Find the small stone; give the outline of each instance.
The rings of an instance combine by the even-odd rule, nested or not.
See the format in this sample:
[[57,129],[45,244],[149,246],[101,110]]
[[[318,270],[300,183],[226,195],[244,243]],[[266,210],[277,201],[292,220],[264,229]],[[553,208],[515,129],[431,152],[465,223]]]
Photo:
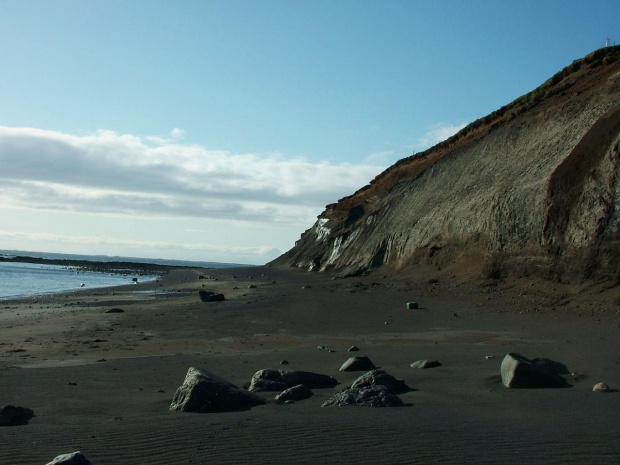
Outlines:
[[80,451],[76,451],[68,454],[59,455],[46,465],[90,465],[91,463]]
[[214,302],[223,301],[225,300],[225,296],[221,293],[217,293],[209,291],[200,290],[199,293],[200,300],[203,302]]
[[296,401],[304,400],[312,396],[313,394],[310,388],[304,384],[300,384],[289,388],[285,390],[281,393],[275,397],[275,401],[281,403],[288,403]]
[[594,391],[592,392],[610,392],[611,390],[607,384],[603,382],[602,382],[595,384],[592,390]]
[[282,365],[287,365],[290,363],[286,360],[283,360],[279,363]]
[[339,371],[365,371],[374,370],[376,367],[368,357],[351,357],[340,367]]
[[484,357],[488,360],[493,359],[496,357],[492,355],[488,355]]
[[256,289],[256,285],[251,284],[253,285],[249,285],[248,284],[247,289]]
[[124,310],[119,308],[114,308],[107,310],[106,313],[124,313]]
[[348,350],[350,352],[355,352],[361,350],[355,345],[351,346]]
[[407,309],[409,310],[414,309],[418,309],[419,307],[418,303],[416,302],[408,302],[407,305]]
[[419,360],[409,365],[413,368],[425,369],[430,368],[438,367],[442,365],[439,361],[433,360]]
[[320,345],[316,347],[319,349],[324,350],[326,349],[326,346],[322,345]]

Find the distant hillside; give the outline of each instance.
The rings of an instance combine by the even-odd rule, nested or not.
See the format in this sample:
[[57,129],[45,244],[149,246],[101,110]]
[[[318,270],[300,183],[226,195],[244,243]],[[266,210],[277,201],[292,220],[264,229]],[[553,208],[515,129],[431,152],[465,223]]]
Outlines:
[[501,256],[504,262],[552,277],[570,274],[584,277],[603,276],[620,279],[620,71],[620,45],[598,50],[571,64],[533,91],[468,126],[449,139],[422,153],[401,160],[376,177],[369,185],[327,207],[313,227],[306,231],[292,249],[272,263],[322,271],[330,269],[346,274],[357,274],[381,267],[400,269],[422,262],[441,264],[471,256]]

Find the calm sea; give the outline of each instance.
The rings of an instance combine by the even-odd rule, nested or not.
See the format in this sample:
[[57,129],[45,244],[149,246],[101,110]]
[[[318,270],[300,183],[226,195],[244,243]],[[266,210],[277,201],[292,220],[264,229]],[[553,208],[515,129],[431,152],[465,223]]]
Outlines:
[[[136,274],[129,274],[125,275],[96,272],[86,272],[59,265],[47,265],[26,263],[0,262],[0,300],[11,298],[55,293],[75,290],[83,288],[87,289],[107,287],[133,283],[133,277],[142,282],[156,279],[156,276],[140,276]],[[151,260],[131,257],[117,257],[74,255],[0,250],[0,256],[26,256],[49,259],[86,260],[98,262],[120,261],[125,262],[150,263],[175,266],[189,266],[209,268],[220,268],[246,265],[227,264],[208,262],[197,262],[155,259]]]

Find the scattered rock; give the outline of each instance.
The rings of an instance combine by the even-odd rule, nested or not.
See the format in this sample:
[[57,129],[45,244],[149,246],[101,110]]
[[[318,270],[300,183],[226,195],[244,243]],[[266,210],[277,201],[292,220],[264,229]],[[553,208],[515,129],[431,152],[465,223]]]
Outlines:
[[602,382],[601,383],[597,383],[593,388],[593,392],[610,392],[611,390],[607,384]]
[[377,368],[370,360],[367,356],[363,356],[361,357],[351,357],[340,367],[339,371],[364,371],[373,370]]
[[366,373],[358,378],[351,384],[350,388],[356,388],[358,389],[373,386],[385,386],[391,393],[398,394],[409,391],[410,389],[403,380],[397,379],[381,370],[374,370]]
[[189,412],[201,412],[205,413],[243,410],[266,403],[266,399],[254,393],[239,388],[228,381],[212,373],[192,367],[190,367],[186,375],[183,385],[178,388],[170,406],[170,410],[177,410]]
[[316,347],[319,349],[324,350],[326,349],[326,346],[322,345],[320,345]]
[[560,376],[558,372],[568,371],[563,364],[546,359],[540,358],[530,360],[520,354],[514,353],[509,353],[504,358],[501,365],[501,371],[502,381],[505,386],[509,388],[555,388],[568,386],[566,380]]
[[288,403],[291,401],[298,401],[306,399],[312,396],[314,394],[309,387],[304,384],[300,384],[285,390],[274,398],[278,403]]
[[423,369],[432,368],[442,366],[442,365],[439,361],[433,360],[427,360],[423,359],[425,360],[419,360],[415,362],[410,365],[412,368],[416,368]]
[[333,377],[312,372],[298,371],[292,371],[268,369],[263,369],[255,373],[252,378],[249,389],[251,391],[281,391],[300,384],[303,384],[312,389],[323,388],[331,388],[339,384]]
[[18,407],[10,405],[0,408],[0,426],[9,426],[26,425],[30,419],[35,416],[34,412],[30,409],[22,407]]
[[120,308],[113,308],[108,310],[104,313],[124,313],[124,310]]
[[59,455],[46,465],[90,465],[91,463],[81,452],[78,451],[67,454]]
[[361,350],[355,345],[351,346],[348,350],[350,352],[355,352]]
[[201,290],[199,292],[200,300],[203,302],[210,302],[223,301],[226,299],[225,298],[224,294],[220,293],[216,293],[211,291],[207,291]]
[[358,388],[348,388],[334,395],[322,404],[323,407],[330,406],[347,406],[349,405],[371,407],[397,407],[403,405],[402,401],[386,387],[381,385]]

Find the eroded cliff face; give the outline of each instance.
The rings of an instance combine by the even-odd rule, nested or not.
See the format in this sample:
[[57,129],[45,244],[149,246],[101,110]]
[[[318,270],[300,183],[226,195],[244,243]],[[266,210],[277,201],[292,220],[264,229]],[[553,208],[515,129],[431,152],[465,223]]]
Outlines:
[[305,232],[295,247],[274,262],[319,271],[332,269],[348,275],[386,266],[397,269],[425,260],[456,259],[458,255],[500,251],[512,257],[535,257],[547,262],[552,271],[578,261],[582,273],[595,274],[617,265],[620,220],[620,46],[597,51],[563,70],[536,90],[469,126],[456,136],[418,156],[402,160],[377,177],[370,185],[326,208],[312,228]]

